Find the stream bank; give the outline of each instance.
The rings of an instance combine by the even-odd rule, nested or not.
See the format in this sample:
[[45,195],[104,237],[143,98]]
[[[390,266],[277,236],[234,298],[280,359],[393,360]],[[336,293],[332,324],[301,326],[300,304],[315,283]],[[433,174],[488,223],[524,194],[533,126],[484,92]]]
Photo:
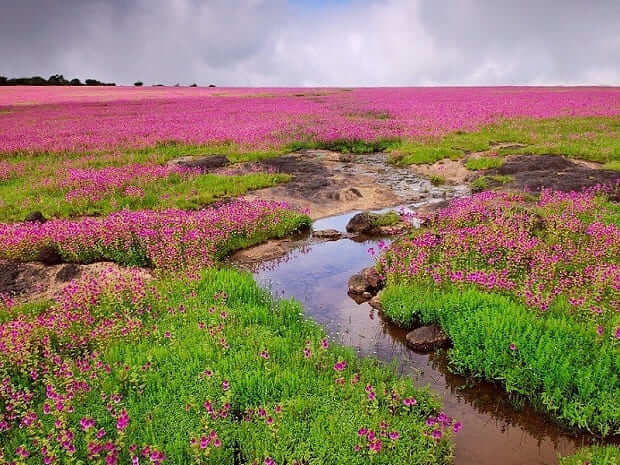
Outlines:
[[[395,363],[401,373],[412,377],[418,386],[428,386],[441,398],[444,412],[464,423],[464,428],[455,438],[455,465],[546,465],[558,463],[558,455],[569,455],[579,448],[591,444],[596,438],[586,435],[573,435],[563,430],[527,404],[516,405],[514,398],[492,383],[480,382],[450,373],[446,352],[421,353],[411,350],[406,343],[407,332],[382,319],[381,315],[366,302],[358,304],[347,294],[347,283],[351,275],[375,263],[368,249],[378,250],[379,240],[389,243],[389,238],[367,237],[346,237],[336,240],[317,239],[310,234],[280,242],[280,252],[269,257],[255,254],[253,260],[245,259],[252,254],[252,248],[232,256],[232,263],[251,270],[259,283],[270,290],[275,297],[295,298],[303,304],[307,316],[324,326],[330,335],[340,343],[353,347],[362,356],[374,356],[383,361]],[[344,233],[346,225],[355,212],[316,220],[313,227],[316,231],[333,229]]]

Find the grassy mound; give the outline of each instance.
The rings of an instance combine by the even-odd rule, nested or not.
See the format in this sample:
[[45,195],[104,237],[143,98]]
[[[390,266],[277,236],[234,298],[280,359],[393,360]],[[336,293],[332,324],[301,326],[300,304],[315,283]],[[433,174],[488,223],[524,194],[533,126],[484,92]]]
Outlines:
[[[0,440],[5,460],[50,460],[56,463],[87,461],[111,463],[185,463],[347,464],[378,463],[447,464],[451,462],[450,436],[461,426],[437,411],[439,405],[427,390],[421,390],[374,360],[356,358],[355,352],[329,343],[319,326],[303,318],[301,305],[292,301],[273,302],[266,292],[258,288],[250,275],[227,270],[209,270],[197,281],[168,279],[141,286],[132,278],[113,280],[92,299],[92,284],[79,285],[60,302],[54,305],[9,309],[13,318],[0,326],[0,368],[3,378],[3,433]],[[19,345],[13,350],[5,350],[8,342]]]

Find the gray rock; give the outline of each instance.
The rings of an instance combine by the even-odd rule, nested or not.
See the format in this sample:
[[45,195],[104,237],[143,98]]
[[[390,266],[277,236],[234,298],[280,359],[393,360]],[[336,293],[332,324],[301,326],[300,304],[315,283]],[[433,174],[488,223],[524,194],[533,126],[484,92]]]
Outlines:
[[37,261],[39,261],[46,265],[54,265],[62,263],[62,258],[56,248],[52,246],[45,246],[38,250],[37,257]]
[[230,164],[230,163],[227,157],[223,155],[208,155],[204,156],[185,156],[168,161],[168,166],[173,167],[198,168],[204,172],[209,172],[209,171],[224,167]]
[[320,239],[333,240],[338,240],[342,238],[343,234],[340,232],[334,229],[329,229],[325,230],[313,231],[313,237]]
[[376,295],[369,300],[368,303],[371,307],[379,311],[383,311],[383,307],[380,301],[380,299],[378,295]]
[[367,300],[378,292],[384,285],[384,281],[374,267],[369,267],[364,269],[360,272],[352,276],[351,277],[348,282],[348,290],[349,294],[362,295]]
[[375,227],[376,220],[378,219],[378,215],[372,213],[366,212],[355,214],[348,223],[346,227],[347,232],[352,233],[358,234],[371,232]]
[[41,224],[46,222],[47,220],[44,216],[40,211],[33,211],[26,216],[24,221],[27,222],[34,222],[39,223]]
[[362,273],[358,273],[350,277],[348,284],[348,292],[354,294],[362,295],[366,291],[368,285],[365,278]]
[[424,326],[413,330],[407,334],[406,339],[407,344],[413,349],[418,351],[429,352],[444,347],[448,347],[450,344],[450,338],[443,332],[439,326],[435,325],[431,325],[427,326]]

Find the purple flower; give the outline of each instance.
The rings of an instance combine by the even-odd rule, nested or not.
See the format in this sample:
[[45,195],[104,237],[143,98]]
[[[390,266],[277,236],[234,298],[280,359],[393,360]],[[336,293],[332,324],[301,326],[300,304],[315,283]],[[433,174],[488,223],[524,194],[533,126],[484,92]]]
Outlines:
[[333,369],[338,372],[344,371],[347,367],[347,364],[345,360],[338,362],[334,365]]

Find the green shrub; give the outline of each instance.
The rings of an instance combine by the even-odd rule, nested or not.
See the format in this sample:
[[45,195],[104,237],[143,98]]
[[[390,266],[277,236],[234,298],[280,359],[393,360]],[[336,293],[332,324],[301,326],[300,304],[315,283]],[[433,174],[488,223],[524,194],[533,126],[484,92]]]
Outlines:
[[529,399],[538,407],[571,427],[595,430],[604,435],[617,434],[620,430],[620,361],[617,344],[609,338],[599,338],[593,331],[570,317],[551,311],[541,317],[506,296],[469,289],[436,289],[423,286],[391,284],[380,295],[385,315],[400,326],[410,328],[419,323],[439,323],[453,341],[453,348],[449,353],[452,369],[459,373],[466,373],[503,384],[508,392],[517,393]]
[[493,168],[497,168],[501,167],[504,163],[504,159],[497,157],[480,157],[476,158],[469,158],[465,164],[466,167],[471,170],[485,170]]
[[620,464],[620,449],[616,446],[611,445],[606,447],[598,446],[580,449],[576,454],[566,457],[560,459],[560,465],[615,465]]

